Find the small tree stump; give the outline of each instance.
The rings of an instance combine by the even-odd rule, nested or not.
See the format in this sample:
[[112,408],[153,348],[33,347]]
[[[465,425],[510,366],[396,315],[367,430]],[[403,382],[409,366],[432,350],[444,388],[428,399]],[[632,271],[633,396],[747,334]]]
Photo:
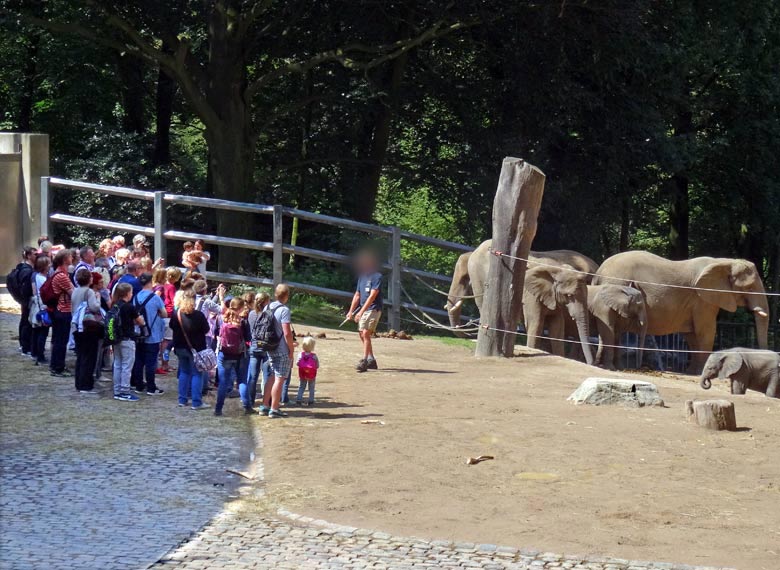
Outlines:
[[685,404],[687,418],[689,422],[693,422],[708,429],[735,431],[737,428],[734,403],[726,400],[712,400],[696,401],[688,400]]

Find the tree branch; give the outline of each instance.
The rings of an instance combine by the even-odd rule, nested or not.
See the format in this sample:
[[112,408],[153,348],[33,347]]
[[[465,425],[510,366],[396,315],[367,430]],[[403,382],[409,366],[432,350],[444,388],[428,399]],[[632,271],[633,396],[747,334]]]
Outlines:
[[[251,101],[254,96],[271,83],[286,75],[301,74],[306,72],[325,63],[332,62],[338,63],[349,69],[370,70],[411,50],[429,41],[442,37],[459,30],[478,24],[480,20],[472,20],[467,22],[458,22],[448,25],[441,21],[436,23],[425,31],[417,36],[381,46],[370,46],[360,43],[349,44],[335,49],[319,53],[304,61],[289,62],[260,76],[250,83],[246,90],[245,96],[247,101]],[[382,54],[375,58],[367,61],[358,61],[355,57],[361,54]]]

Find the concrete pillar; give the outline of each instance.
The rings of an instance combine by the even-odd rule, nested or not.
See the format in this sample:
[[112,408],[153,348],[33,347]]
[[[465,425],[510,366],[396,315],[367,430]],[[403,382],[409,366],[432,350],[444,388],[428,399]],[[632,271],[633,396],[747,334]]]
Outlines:
[[[15,209],[18,217],[17,222],[20,227],[21,237],[23,245],[36,245],[41,232],[40,209],[40,177],[49,175],[49,135],[38,133],[0,133],[0,154],[21,153],[21,193],[20,200]],[[0,188],[0,195],[5,196],[8,191],[4,186]]]
[[16,153],[0,151],[0,202],[3,206],[0,210],[0,244],[4,244],[0,249],[0,280],[4,278],[21,259],[21,251],[24,244],[23,240],[21,219],[20,215],[22,198],[22,172],[21,167],[22,157],[21,152]]

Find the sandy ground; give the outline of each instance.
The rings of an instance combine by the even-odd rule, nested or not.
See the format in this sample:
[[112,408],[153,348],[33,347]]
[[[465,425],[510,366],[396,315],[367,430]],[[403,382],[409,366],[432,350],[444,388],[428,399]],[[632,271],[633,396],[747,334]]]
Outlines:
[[[276,421],[261,419],[267,475],[273,499],[293,511],[333,522],[405,535],[520,546],[574,554],[591,554],[707,565],[728,565],[747,570],[778,570],[780,559],[780,402],[755,393],[732,397],[722,380],[706,393],[692,377],[646,377],[657,384],[668,407],[647,409],[575,406],[565,399],[586,376],[619,376],[553,356],[523,356],[508,360],[474,360],[469,349],[432,340],[376,340],[376,350],[382,370],[359,375],[352,370],[360,351],[356,334],[327,330],[328,339],[317,342],[322,367],[317,384],[317,408],[290,408],[290,419]],[[686,398],[726,397],[735,401],[739,432],[710,432],[685,422],[683,407]],[[484,454],[495,455],[495,460],[467,467],[465,458]],[[379,420],[385,424],[362,424],[362,420]]]

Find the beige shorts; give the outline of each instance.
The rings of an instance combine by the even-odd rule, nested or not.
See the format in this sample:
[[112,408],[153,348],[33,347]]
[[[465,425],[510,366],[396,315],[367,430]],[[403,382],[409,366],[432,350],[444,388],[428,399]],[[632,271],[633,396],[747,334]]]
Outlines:
[[171,319],[169,318],[165,318],[164,321],[165,325],[164,334],[164,340],[171,341],[173,338],[173,332],[170,326],[170,323]]
[[382,311],[378,310],[372,310],[364,312],[360,319],[358,325],[358,331],[365,331],[374,332],[376,329],[378,324],[381,317]]

